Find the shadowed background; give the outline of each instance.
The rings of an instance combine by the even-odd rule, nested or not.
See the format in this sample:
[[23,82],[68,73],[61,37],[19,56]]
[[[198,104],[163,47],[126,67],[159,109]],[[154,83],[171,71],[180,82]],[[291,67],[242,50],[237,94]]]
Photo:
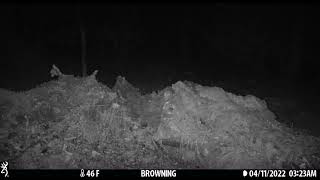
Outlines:
[[319,36],[319,29],[317,25],[319,7],[315,5],[291,4],[260,4],[253,5],[245,4],[113,4],[1,4],[1,15],[1,88],[7,88],[13,90],[25,90],[33,87],[42,82],[50,80],[49,73],[52,64],[56,64],[64,73],[69,74],[81,75],[81,37],[80,26],[84,30],[86,38],[86,59],[88,74],[98,68],[98,79],[112,87],[117,75],[125,76],[131,82],[139,87],[150,90],[162,88],[178,80],[190,80],[206,85],[228,80],[245,82],[249,81],[272,82],[280,82],[279,84],[300,84],[313,88],[319,78],[318,46]]

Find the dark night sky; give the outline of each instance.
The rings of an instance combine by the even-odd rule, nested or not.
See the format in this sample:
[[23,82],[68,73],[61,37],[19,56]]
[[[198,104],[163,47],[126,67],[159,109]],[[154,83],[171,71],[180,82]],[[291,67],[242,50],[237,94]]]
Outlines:
[[169,76],[176,80],[187,78],[185,72],[194,72],[192,80],[212,80],[237,77],[248,78],[260,78],[264,79],[291,78],[297,81],[312,82],[319,80],[318,43],[320,39],[318,23],[320,6],[316,4],[257,4],[253,5],[247,4],[141,4],[108,4],[103,4],[15,4],[2,4],[1,9],[1,72],[2,81],[1,88],[20,89],[32,88],[37,84],[49,80],[49,72],[52,64],[56,64],[64,73],[81,75],[81,43],[80,24],[84,27],[86,35],[88,74],[98,68],[99,72],[99,80],[111,84],[117,75],[123,75],[134,81],[166,81]]

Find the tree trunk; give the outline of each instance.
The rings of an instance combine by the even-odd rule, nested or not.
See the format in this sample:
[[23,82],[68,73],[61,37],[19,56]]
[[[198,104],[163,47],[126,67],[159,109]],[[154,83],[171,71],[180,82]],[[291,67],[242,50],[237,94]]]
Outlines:
[[82,75],[83,77],[87,76],[87,64],[86,60],[87,50],[85,26],[83,20],[81,13],[81,5],[80,5],[76,7],[76,14],[77,22],[79,26],[80,30],[80,36],[81,50],[80,48],[81,54],[81,61]]
[[82,72],[82,76],[85,77],[87,76],[87,71],[86,56],[86,36],[85,31],[83,27],[80,27],[81,35],[81,56]]

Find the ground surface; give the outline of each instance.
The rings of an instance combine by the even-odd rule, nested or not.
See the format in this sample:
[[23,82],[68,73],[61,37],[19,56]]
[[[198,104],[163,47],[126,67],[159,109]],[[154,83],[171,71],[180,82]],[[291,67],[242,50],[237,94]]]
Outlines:
[[264,168],[318,168],[320,163],[319,156],[319,122],[317,118],[318,101],[313,90],[301,85],[290,86],[277,82],[262,82],[243,80],[207,81],[203,84],[199,82],[181,81],[175,82],[169,85],[143,82],[132,85],[122,77],[118,78],[112,89],[96,81],[94,74],[86,78],[76,78],[72,76],[60,74],[60,80],[45,83],[38,87],[25,92],[19,93],[1,90],[0,102],[2,115],[0,139],[2,143],[0,148],[1,152],[0,160],[9,160],[13,168],[128,168]]

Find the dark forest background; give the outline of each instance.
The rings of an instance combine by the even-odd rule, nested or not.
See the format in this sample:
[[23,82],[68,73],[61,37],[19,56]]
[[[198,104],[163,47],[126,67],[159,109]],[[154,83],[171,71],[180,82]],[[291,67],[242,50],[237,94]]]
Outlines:
[[204,84],[231,79],[266,81],[279,81],[290,84],[312,85],[316,86],[320,76],[319,67],[319,5],[315,4],[225,4],[218,3],[206,4],[113,4],[104,3],[100,4],[1,4],[0,43],[1,51],[0,55],[1,77],[0,87],[15,90],[26,90],[50,79],[50,71],[52,64],[56,64],[64,73],[69,74],[81,75],[81,28],[85,32],[87,49],[86,56],[88,74],[98,69],[98,79],[112,87],[117,75],[125,76],[128,81],[141,86],[151,84],[155,86],[160,82],[164,82],[168,85],[177,80],[190,80]]

